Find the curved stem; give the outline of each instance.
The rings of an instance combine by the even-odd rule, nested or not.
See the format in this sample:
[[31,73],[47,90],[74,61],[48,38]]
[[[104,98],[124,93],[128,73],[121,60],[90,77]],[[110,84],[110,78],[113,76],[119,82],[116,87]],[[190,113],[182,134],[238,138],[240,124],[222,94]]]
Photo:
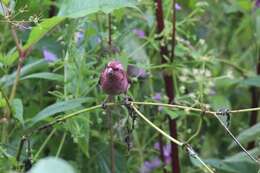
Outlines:
[[259,164],[260,164],[260,162],[253,157],[242,145],[236,138],[232,133],[222,121],[217,114],[214,114],[214,115],[220,123],[232,138],[239,147],[247,154],[249,158],[253,160],[255,162]]
[[56,154],[56,157],[59,157],[60,153],[65,141],[67,134],[66,132],[65,132],[62,137],[59,147]]
[[203,118],[201,117],[199,121],[199,123],[198,127],[196,131],[186,142],[187,143],[188,143],[197,136],[199,135],[201,129]]
[[43,143],[38,151],[35,155],[33,159],[34,162],[36,159],[37,159],[41,152],[47,144],[48,142],[56,131],[55,127],[54,130],[53,128],[50,134],[49,134]]
[[136,105],[135,107],[133,103],[132,106],[132,107],[137,114],[145,121],[151,126],[164,136],[171,141],[179,146],[183,146],[184,144],[185,143],[181,142],[174,138],[169,135],[159,128],[144,116],[136,107]]
[[179,146],[184,147],[186,148],[190,155],[191,155],[197,159],[208,171],[208,172],[213,173],[214,173],[214,171],[206,165],[206,164],[198,155],[191,147],[189,144],[185,143],[184,143],[173,138],[169,135],[159,128],[149,120],[135,107],[133,103],[131,105],[135,112],[145,121],[157,131],[160,133],[168,139]]

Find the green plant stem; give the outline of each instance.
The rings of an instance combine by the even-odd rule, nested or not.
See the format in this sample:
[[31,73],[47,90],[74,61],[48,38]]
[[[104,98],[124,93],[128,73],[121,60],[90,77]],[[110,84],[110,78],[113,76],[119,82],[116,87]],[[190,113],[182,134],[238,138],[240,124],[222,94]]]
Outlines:
[[9,99],[10,102],[14,99],[16,92],[17,87],[19,82],[20,74],[22,66],[23,60],[20,59],[18,63],[16,75],[15,79],[11,92]]
[[[62,117],[58,118],[55,120],[38,128],[30,133],[29,133],[28,137],[29,136],[41,130],[54,125],[61,122],[74,117],[81,113],[87,112],[90,111],[97,109],[102,108],[102,106],[100,103],[99,105],[93,106],[88,108],[82,109],[78,111],[71,113],[67,115],[63,115]],[[175,108],[181,109],[189,111],[200,112],[207,114],[209,114],[215,116],[215,115],[217,112],[201,109],[187,106],[178,105],[162,103],[150,102],[140,102],[134,101],[136,102],[129,102],[137,105],[146,105],[159,106]],[[232,113],[237,113],[255,111],[260,111],[260,107],[256,107],[258,108],[241,109],[237,110],[232,110],[228,112]],[[106,106],[111,106],[120,105],[119,103],[106,103]]]
[[135,112],[146,122],[165,137],[171,141],[179,146],[183,147],[187,149],[190,155],[192,153],[195,158],[209,171],[207,172],[213,173],[215,172],[206,165],[206,164],[190,146],[189,144],[185,143],[184,143],[173,138],[169,135],[159,128],[144,116],[136,107],[133,103],[131,105]]
[[59,147],[56,154],[56,157],[59,157],[60,153],[65,141],[67,134],[66,132],[65,132],[62,137]]
[[[187,106],[178,105],[172,104],[161,103],[151,102],[140,102],[134,101],[136,102],[132,102],[133,104],[140,105],[148,105],[159,106],[168,107],[182,109],[188,111],[200,112],[204,112],[206,114],[212,114],[212,115],[216,113],[217,112],[205,110],[197,108],[195,108]],[[260,111],[260,108],[259,109]]]
[[201,128],[203,120],[202,116],[199,121],[199,123],[198,127],[196,131],[186,142],[187,143],[188,143],[193,139],[199,135]]
[[[52,126],[56,124],[66,120],[74,117],[78,115],[79,114],[93,110],[100,108],[102,108],[102,107],[101,103],[100,105],[93,106],[88,108],[83,109],[69,114],[56,119],[56,120],[53,121],[49,123],[42,126],[41,126],[35,130],[34,130],[27,135],[30,136],[35,133],[47,128]],[[108,103],[105,105],[110,106],[115,105],[115,103]]]
[[47,144],[48,142],[56,131],[55,127],[54,130],[53,128],[50,134],[49,134],[41,146],[38,151],[33,158],[33,161],[36,161],[42,151]]
[[193,155],[192,156],[196,158],[208,171],[208,172],[212,173],[216,173],[209,167],[208,167],[206,163],[199,157],[197,153],[195,153],[195,151],[188,145],[186,145],[185,149],[186,147],[186,149],[189,153],[189,154],[193,153]]
[[242,145],[236,138],[232,133],[222,121],[217,114],[214,114],[214,115],[220,123],[225,130],[232,138],[235,142],[243,151],[244,153],[245,151],[246,155],[248,155],[249,158],[252,159],[252,160],[260,165],[260,162],[253,157]]
[[168,139],[179,146],[183,146],[184,144],[184,143],[177,140],[172,137],[159,128],[144,116],[136,107],[136,105],[135,107],[133,103],[132,106],[132,107],[137,114],[146,122],[160,133]]
[[109,121],[109,125],[110,141],[110,153],[111,169],[111,173],[115,173],[115,153],[114,142],[113,127],[113,122],[111,110],[108,110],[111,108],[108,108],[107,112]]

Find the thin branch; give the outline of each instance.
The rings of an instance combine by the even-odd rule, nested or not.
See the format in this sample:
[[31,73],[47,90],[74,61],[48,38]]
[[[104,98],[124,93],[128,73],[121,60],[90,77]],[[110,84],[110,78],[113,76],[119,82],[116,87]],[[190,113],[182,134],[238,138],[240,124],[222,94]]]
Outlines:
[[[136,102],[131,102],[137,105],[148,105],[159,106],[168,107],[182,109],[186,111],[188,111],[201,112],[207,114],[212,114],[212,115],[216,113],[216,112],[203,109],[196,108],[192,107],[179,105],[173,104],[160,103],[152,102],[140,102],[134,101]],[[259,109],[260,111],[260,108]]]
[[242,145],[231,132],[219,117],[217,114],[214,114],[214,115],[220,123],[232,138],[235,142],[248,156],[250,158],[255,162],[259,164],[260,164],[260,162],[253,157]]
[[65,132],[62,137],[61,141],[56,154],[56,157],[59,157],[60,153],[65,141],[67,134],[66,132]]
[[53,130],[52,128],[52,130],[45,140],[44,141],[42,145],[41,145],[39,150],[38,151],[35,155],[33,159],[33,161],[37,161],[36,160],[44,148],[47,144],[48,142],[54,134],[56,131],[55,127]]
[[159,128],[144,116],[136,107],[136,105],[135,107],[133,101],[132,103],[132,107],[137,114],[145,121],[151,126],[155,129],[160,133],[171,141],[179,146],[183,146],[184,144],[183,142],[179,141],[176,139],[172,137]]
[[16,45],[16,47],[19,53],[20,57],[21,57],[24,51],[23,50],[22,45],[21,45],[17,35],[15,27],[12,25],[11,26],[11,33]]
[[190,154],[198,160],[210,173],[214,173],[214,171],[208,167],[204,161],[200,158],[196,152],[192,149],[190,145],[177,140],[177,139],[174,138],[169,135],[159,128],[144,116],[136,107],[132,102],[131,105],[131,106],[138,115],[146,122],[151,126],[157,131],[172,142],[179,146],[183,147],[187,149],[189,153]]
[[22,66],[23,60],[19,59],[18,66],[17,65],[17,70],[15,79],[11,92],[9,99],[9,101],[12,101],[14,99],[16,92],[17,87],[19,82],[20,74]]
[[112,25],[111,27],[112,23],[112,19],[111,14],[108,14],[108,39],[109,51],[112,52]]
[[188,145],[185,145],[186,150],[187,150],[190,155],[198,160],[210,173],[215,173],[211,168],[207,166],[207,165],[199,156],[193,149],[190,145],[186,144]]
[[[93,106],[88,108],[82,109],[78,111],[71,113],[67,115],[60,115],[60,118],[58,118],[55,120],[36,129],[29,133],[28,136],[32,136],[31,135],[49,127],[51,127],[56,124],[60,123],[69,119],[75,117],[79,114],[97,109],[102,108],[102,104],[98,104],[100,105]],[[191,107],[179,105],[171,104],[160,103],[152,102],[139,102],[135,101],[133,102],[129,102],[137,105],[146,105],[159,106],[175,108],[182,109],[188,111],[200,112],[210,115],[215,115],[217,112]],[[260,111],[260,107],[256,108],[250,108],[248,109],[232,110],[228,112],[232,113],[250,112],[252,111]],[[120,103],[106,103],[106,106],[110,106],[121,105]]]
[[201,117],[199,121],[199,124],[196,131],[186,142],[188,143],[193,139],[199,135],[201,128],[203,120],[203,117]]
[[[78,111],[74,112],[64,116],[62,116],[51,122],[42,126],[41,126],[35,130],[31,131],[28,135],[29,136],[33,135],[33,134],[45,129],[46,129],[50,127],[54,126],[54,125],[67,120],[68,119],[72,118],[78,115],[79,114],[93,110],[100,108],[102,108],[102,107],[101,103],[100,105],[93,106],[88,108],[82,109]],[[106,106],[111,106],[116,105],[115,103],[106,103]]]
[[176,10],[175,8],[176,0],[173,0],[172,8],[173,12],[172,10],[173,13],[172,18],[172,26],[173,24],[172,28],[173,26],[172,31],[172,50],[171,48],[172,59],[176,58],[175,57],[175,53],[176,41]]

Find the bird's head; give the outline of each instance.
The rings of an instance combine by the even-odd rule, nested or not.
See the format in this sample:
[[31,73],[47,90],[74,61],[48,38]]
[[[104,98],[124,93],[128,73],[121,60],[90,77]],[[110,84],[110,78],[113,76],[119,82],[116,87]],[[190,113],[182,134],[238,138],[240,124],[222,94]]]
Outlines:
[[124,70],[123,66],[119,61],[115,60],[111,61],[107,64],[106,69],[106,73],[109,78],[113,78],[119,76],[117,75],[121,75]]

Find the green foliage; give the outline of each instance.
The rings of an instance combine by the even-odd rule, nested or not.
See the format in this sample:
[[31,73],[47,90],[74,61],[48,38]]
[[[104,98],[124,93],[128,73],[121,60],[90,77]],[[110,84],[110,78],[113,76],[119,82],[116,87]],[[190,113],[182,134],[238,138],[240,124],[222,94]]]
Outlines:
[[[258,72],[260,49],[260,8],[256,8],[253,1],[238,0],[234,1],[227,0],[217,1],[208,0],[200,1],[195,0],[177,1],[181,8],[176,10],[176,36],[175,59],[170,63],[173,25],[172,20],[172,0],[162,0],[165,27],[162,33],[157,33],[154,0],[28,0],[20,1],[2,0],[4,7],[10,9],[10,17],[4,17],[3,9],[0,5],[0,87],[0,172],[24,172],[24,161],[33,158],[33,167],[28,173],[62,173],[86,172],[97,173],[109,173],[111,164],[109,119],[105,109],[95,109],[79,114],[52,126],[47,126],[40,130],[36,129],[56,120],[86,108],[99,105],[105,100],[106,96],[98,86],[99,77],[107,62],[113,59],[119,59],[125,68],[131,66],[135,67],[135,76],[131,76],[131,86],[128,93],[135,101],[168,103],[168,99],[165,90],[164,74],[173,75],[174,95],[174,104],[216,111],[222,108],[241,109],[253,107],[252,102],[256,97],[258,101],[260,81]],[[198,136],[190,142],[193,147],[208,165],[220,172],[231,173],[257,172],[259,168],[237,146],[225,132],[216,119],[188,109],[172,109],[164,107],[146,106],[139,105],[138,109],[149,119],[165,131],[169,132],[169,119],[176,119],[178,139],[184,141],[190,138],[198,130],[200,118],[202,122]],[[127,127],[133,125],[126,107],[117,105],[112,107],[111,111],[113,124],[115,153],[115,173],[144,172],[147,165],[160,157],[160,152],[153,147],[159,141],[157,132],[139,118],[136,119],[134,132],[130,135],[130,142],[134,147],[129,151],[125,142]],[[249,151],[255,158],[259,157],[260,127],[259,123],[252,126],[247,122],[251,117],[251,112],[242,112],[237,114],[233,114],[230,129],[245,147],[253,140],[256,144]],[[184,152],[179,152],[181,171],[193,173],[205,172],[203,166],[193,157]],[[18,50],[11,32],[11,25],[15,28],[18,39],[26,56],[22,64],[17,84],[17,67],[20,62]],[[26,140],[21,150],[19,161],[16,160],[21,137],[25,135],[29,138],[31,150],[31,157]],[[165,45],[169,54],[164,56],[166,63],[162,65],[160,48]],[[108,14],[111,14],[111,38],[112,44],[108,46],[109,38],[109,27]],[[149,171],[152,173],[161,173],[164,166],[160,165],[155,169]],[[14,99],[10,99],[11,91],[16,82],[17,86]],[[171,164],[166,164],[166,169],[171,173]],[[11,107],[10,119],[6,119],[9,109]],[[116,101],[123,101],[121,95]],[[165,145],[170,143],[163,138]]]
[[[258,124],[260,123],[256,124],[249,128],[242,131],[237,137],[238,140],[241,144],[245,144],[249,142],[253,141],[259,137],[260,133],[260,124]],[[235,146],[235,145],[233,142],[230,146],[230,148],[236,147]]]
[[59,11],[58,16],[62,16],[74,18],[83,17],[87,15],[92,14],[98,12],[110,13],[115,10],[118,9],[125,7],[129,7],[136,8],[136,0],[98,0],[94,1],[88,0],[80,0],[76,1],[70,0],[63,0],[62,4]]
[[14,99],[12,102],[12,111],[13,115],[22,125],[24,124],[23,111],[23,107],[22,100],[20,99]]
[[89,100],[87,99],[89,98],[80,98],[78,99],[74,99],[66,101],[58,102],[51,105],[47,107],[42,110],[37,114],[34,116],[32,120],[31,120],[33,124],[38,122],[49,117],[49,116],[56,115],[54,114],[65,112],[79,107],[83,105],[81,104]]

